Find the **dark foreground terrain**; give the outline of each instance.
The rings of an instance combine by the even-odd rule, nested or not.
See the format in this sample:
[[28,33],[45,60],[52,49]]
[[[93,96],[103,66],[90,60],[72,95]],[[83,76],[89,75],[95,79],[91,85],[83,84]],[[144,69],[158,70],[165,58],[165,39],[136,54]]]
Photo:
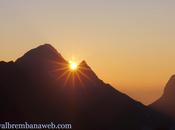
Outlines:
[[114,89],[111,85],[107,84],[100,80],[87,64],[85,61],[82,61],[79,66],[77,71],[70,71],[68,62],[50,45],[46,44],[29,51],[23,56],[14,62],[0,62],[0,122],[2,123],[6,121],[18,123],[17,122],[45,123],[49,122],[64,123],[71,123],[74,130],[169,130],[172,126],[172,121],[168,118],[156,111],[134,100],[128,96]]

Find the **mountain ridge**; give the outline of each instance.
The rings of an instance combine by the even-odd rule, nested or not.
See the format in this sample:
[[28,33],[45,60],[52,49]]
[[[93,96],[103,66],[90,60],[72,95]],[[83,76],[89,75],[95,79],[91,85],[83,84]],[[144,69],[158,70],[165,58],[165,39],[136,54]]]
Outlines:
[[97,76],[85,61],[81,62],[77,71],[73,72],[69,69],[68,63],[51,45],[45,44],[44,46],[40,46],[30,51],[25,54],[15,62],[0,64],[0,79],[1,95],[0,101],[3,107],[1,108],[0,115],[1,115],[0,120],[5,121],[10,120],[15,121],[19,121],[44,122],[52,121],[55,122],[70,122],[75,130],[104,130],[108,129],[113,130],[136,130],[149,129],[170,128],[170,120],[159,113],[151,109],[129,97],[129,96],[115,89],[110,85],[105,83],[100,79]]

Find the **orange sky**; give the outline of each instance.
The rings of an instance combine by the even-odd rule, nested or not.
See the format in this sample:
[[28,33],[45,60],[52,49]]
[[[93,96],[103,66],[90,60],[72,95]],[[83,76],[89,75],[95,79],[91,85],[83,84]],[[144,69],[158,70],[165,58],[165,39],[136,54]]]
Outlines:
[[126,93],[130,96],[146,104],[150,103],[157,99],[162,93],[165,84],[171,75],[175,73],[175,61],[173,60],[175,56],[175,23],[175,18],[174,14],[175,10],[175,2],[171,0],[146,0],[148,1],[136,0],[131,1],[129,0],[87,0],[89,1],[77,0],[72,1],[66,0],[32,0],[28,1],[18,0],[0,0],[0,14],[1,18],[0,23],[0,60],[6,60],[4,61],[14,60],[22,55],[30,49],[44,43],[50,43],[68,60],[74,57],[78,62],[85,59],[88,63],[101,79],[112,84],[116,88]]

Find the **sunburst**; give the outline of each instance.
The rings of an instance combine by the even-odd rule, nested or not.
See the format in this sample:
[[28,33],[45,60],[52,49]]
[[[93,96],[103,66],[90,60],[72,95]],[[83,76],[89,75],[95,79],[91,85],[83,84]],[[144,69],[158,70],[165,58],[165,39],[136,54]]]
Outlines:
[[51,62],[55,65],[53,66],[58,66],[58,69],[53,70],[52,72],[56,73],[54,74],[59,74],[59,75],[56,79],[58,80],[62,78],[66,79],[65,80],[63,85],[66,86],[69,80],[70,81],[72,82],[72,86],[75,86],[75,78],[78,79],[81,85],[84,86],[84,84],[82,78],[83,77],[84,77],[89,80],[90,80],[90,76],[89,78],[88,76],[85,72],[84,74],[84,70],[88,70],[90,69],[77,64],[75,61],[71,61],[63,63],[61,63],[54,61],[56,62]]
[[78,64],[77,63],[73,61],[69,61],[69,67],[71,71],[76,71],[78,68]]

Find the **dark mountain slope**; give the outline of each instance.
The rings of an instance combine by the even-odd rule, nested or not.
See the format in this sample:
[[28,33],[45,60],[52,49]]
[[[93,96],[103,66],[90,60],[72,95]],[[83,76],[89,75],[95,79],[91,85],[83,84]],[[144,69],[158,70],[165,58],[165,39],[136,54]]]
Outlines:
[[156,101],[149,106],[151,107],[172,117],[175,119],[175,75],[173,75],[169,80],[165,87],[163,95]]

